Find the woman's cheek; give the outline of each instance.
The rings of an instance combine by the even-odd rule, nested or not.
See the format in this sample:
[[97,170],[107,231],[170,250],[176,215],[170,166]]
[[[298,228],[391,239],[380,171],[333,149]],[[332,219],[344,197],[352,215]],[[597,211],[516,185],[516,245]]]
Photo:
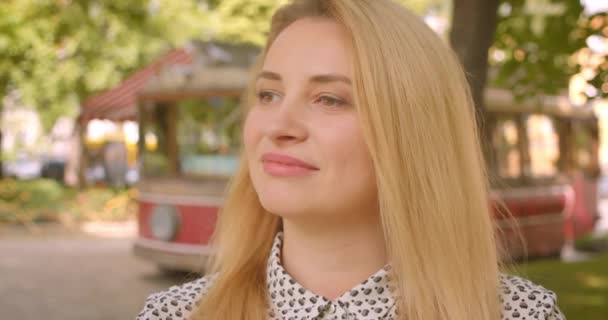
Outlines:
[[261,130],[258,121],[257,113],[253,110],[248,113],[246,120],[245,118],[243,133],[243,140],[246,154],[249,156],[252,156],[258,141],[260,140]]
[[348,160],[363,160],[359,158],[367,152],[358,123],[356,118],[347,117],[342,121],[336,122],[322,126],[323,130],[322,136],[324,137],[326,148],[334,153],[334,157],[341,161]]
[[337,163],[342,165],[337,168],[345,178],[352,178],[353,173],[367,184],[372,182],[367,180],[375,180],[373,164],[370,153],[368,149],[360,126],[356,118],[334,126],[332,131],[325,134],[332,137],[332,141],[330,141],[328,151],[333,153],[333,157]]

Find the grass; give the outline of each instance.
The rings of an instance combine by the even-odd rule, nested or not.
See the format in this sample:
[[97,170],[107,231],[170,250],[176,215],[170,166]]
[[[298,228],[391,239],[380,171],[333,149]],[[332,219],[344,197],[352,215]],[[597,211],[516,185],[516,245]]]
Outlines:
[[587,261],[574,263],[564,263],[558,260],[548,260],[536,261],[516,266],[517,274],[545,287],[557,293],[559,307],[565,314],[568,320],[608,320],[608,253],[603,253]]
[[29,225],[33,223],[56,222],[67,224],[76,224],[87,221],[123,221],[134,217],[136,210],[136,205],[133,199],[135,190],[113,190],[106,188],[92,188],[81,190],[66,187],[52,180],[44,179],[21,181],[10,179],[2,179],[0,183],[0,223]]
[[608,232],[602,234],[594,234],[586,236],[576,241],[575,246],[578,250],[590,252],[608,252]]

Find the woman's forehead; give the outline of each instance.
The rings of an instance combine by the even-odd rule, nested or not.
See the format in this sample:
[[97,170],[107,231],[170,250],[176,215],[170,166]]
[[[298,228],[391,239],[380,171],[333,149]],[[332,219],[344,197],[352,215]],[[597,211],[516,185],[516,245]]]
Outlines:
[[343,28],[338,24],[326,18],[304,18],[294,22],[279,34],[268,50],[263,65],[263,70],[274,72],[280,74],[300,74],[305,75],[333,73],[351,76],[351,54],[349,50],[348,38]]

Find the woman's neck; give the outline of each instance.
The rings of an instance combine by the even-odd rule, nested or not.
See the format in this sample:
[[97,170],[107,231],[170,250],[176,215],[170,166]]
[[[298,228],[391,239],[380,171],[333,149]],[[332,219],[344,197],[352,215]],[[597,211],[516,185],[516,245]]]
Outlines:
[[317,294],[333,300],[371,276],[387,264],[387,256],[379,215],[371,215],[357,219],[337,219],[338,221],[330,221],[326,219],[322,221],[310,222],[283,220],[283,226],[284,238],[282,250],[282,265],[290,275],[304,287]]

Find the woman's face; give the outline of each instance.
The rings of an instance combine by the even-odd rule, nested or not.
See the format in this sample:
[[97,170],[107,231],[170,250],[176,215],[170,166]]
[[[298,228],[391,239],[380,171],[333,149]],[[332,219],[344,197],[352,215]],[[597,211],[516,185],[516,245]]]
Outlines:
[[244,131],[245,151],[254,187],[264,208],[272,213],[294,219],[320,215],[360,214],[377,208],[376,185],[371,157],[365,144],[354,103],[354,92],[351,84],[353,79],[346,35],[339,25],[327,19],[302,19],[293,23],[280,34],[269,49],[255,85],[257,97],[247,116]]

